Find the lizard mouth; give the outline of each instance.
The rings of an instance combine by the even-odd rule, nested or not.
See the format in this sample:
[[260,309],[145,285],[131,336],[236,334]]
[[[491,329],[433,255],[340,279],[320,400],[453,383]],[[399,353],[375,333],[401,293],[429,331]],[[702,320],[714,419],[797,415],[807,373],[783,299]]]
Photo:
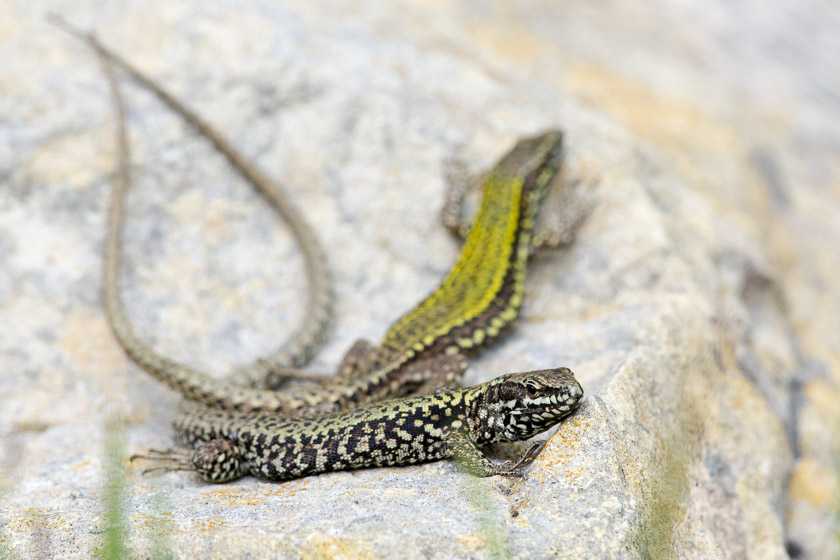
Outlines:
[[524,405],[522,413],[530,416],[536,421],[560,418],[569,414],[577,408],[584,393],[578,384],[564,390],[540,397],[526,398],[522,404]]
[[578,386],[568,392],[556,393],[540,397],[530,397],[522,399],[514,399],[506,402],[505,406],[510,409],[512,414],[530,414],[534,413],[543,414],[553,412],[568,412],[575,409],[579,404],[583,394],[582,390]]
[[570,410],[578,405],[581,397],[570,393],[558,393],[541,397],[527,400],[524,404],[531,410],[537,412],[544,412],[554,410]]
[[579,405],[580,399],[570,396],[553,398],[545,397],[548,401],[547,403],[540,402],[539,404],[532,402],[521,408],[517,409],[511,411],[514,416],[527,416],[535,420],[541,420],[562,417],[574,411]]
[[513,416],[526,416],[535,420],[541,420],[562,417],[574,411],[577,407],[579,403],[575,402],[570,404],[552,407],[533,407],[526,410],[514,412]]

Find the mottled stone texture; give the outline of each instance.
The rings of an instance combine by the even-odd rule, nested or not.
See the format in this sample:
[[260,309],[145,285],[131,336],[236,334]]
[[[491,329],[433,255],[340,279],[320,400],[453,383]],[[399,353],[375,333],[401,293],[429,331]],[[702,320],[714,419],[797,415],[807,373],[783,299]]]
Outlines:
[[[106,447],[124,453],[171,445],[170,417],[177,397],[128,362],[107,330],[99,296],[100,258],[114,149],[106,84],[90,51],[43,21],[47,8],[89,28],[200,111],[266,172],[292,189],[328,248],[340,303],[330,341],[312,368],[328,371],[357,336],[375,339],[435,285],[457,255],[457,245],[436,221],[452,159],[477,170],[493,162],[518,136],[563,126],[575,172],[599,179],[592,212],[572,248],[535,257],[528,282],[525,315],[514,335],[472,363],[469,384],[509,371],[569,365],[588,393],[580,412],[555,433],[523,481],[469,478],[449,462],[321,476],[277,485],[250,479],[211,487],[187,472],[143,477],[138,466],[112,460],[125,491],[124,545],[132,558],[171,552],[183,558],[786,558],[836,558],[840,553],[838,462],[840,458],[840,156],[840,7],[833,1],[729,2],[345,2],[313,0],[241,4],[233,1],[129,2],[57,1],[41,7],[21,0],[4,0],[0,13],[0,558],[86,558],[105,549]],[[301,259],[281,221],[209,146],[147,93],[125,81],[135,186],[129,200],[124,281],[128,310],[140,334],[162,352],[218,374],[271,351],[289,335],[302,310]]]

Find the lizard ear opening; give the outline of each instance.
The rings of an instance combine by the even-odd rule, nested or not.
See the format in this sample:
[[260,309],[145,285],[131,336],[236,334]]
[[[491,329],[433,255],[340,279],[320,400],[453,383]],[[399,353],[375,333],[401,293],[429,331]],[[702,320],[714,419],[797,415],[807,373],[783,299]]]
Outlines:
[[519,386],[515,383],[509,382],[505,382],[499,387],[499,391],[500,399],[504,401],[508,401],[517,399],[520,395],[520,390]]

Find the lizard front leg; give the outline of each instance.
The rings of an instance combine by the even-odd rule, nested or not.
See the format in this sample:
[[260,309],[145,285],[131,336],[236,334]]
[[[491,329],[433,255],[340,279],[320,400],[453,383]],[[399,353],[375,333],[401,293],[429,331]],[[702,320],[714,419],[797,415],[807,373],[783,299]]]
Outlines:
[[498,475],[508,477],[521,477],[522,473],[518,469],[532,462],[545,442],[534,443],[517,461],[507,461],[500,463],[493,463],[474,442],[467,432],[461,428],[453,431],[447,437],[446,443],[452,459],[468,472],[478,477],[486,477]]
[[143,470],[143,474],[159,471],[194,471],[205,481],[215,483],[223,483],[233,481],[249,473],[249,467],[242,452],[234,443],[222,438],[218,438],[203,442],[194,449],[178,448],[163,450],[150,449],[148,454],[136,454],[131,456],[130,460],[142,459],[157,462],[156,466]]

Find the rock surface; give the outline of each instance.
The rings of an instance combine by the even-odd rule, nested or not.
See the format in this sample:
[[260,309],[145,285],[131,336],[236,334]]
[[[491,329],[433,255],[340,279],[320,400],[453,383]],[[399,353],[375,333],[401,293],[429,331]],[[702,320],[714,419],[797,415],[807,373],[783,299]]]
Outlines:
[[[676,2],[597,4],[574,2],[270,2],[243,8],[236,2],[49,2],[49,9],[89,28],[196,108],[262,168],[293,191],[326,245],[337,282],[338,307],[332,336],[312,369],[329,371],[356,337],[379,338],[392,321],[437,285],[459,250],[437,221],[448,160],[461,159],[476,171],[492,163],[517,137],[552,127],[565,128],[570,161],[598,178],[595,205],[572,247],[533,259],[522,323],[512,336],[474,361],[466,381],[473,384],[507,371],[568,365],[589,395],[583,407],[555,433],[523,481],[468,478],[449,463],[326,475],[278,484],[249,479],[212,487],[186,472],[144,477],[125,457],[133,451],[171,446],[169,420],[178,397],[128,362],[107,329],[100,301],[100,258],[113,157],[111,106],[97,61],[81,44],[45,23],[43,8],[18,0],[0,3],[0,321],[0,558],[84,558],[119,545],[129,557],[274,558],[836,558],[840,553],[840,394],[840,250],[840,8],[828,1],[758,3]],[[135,182],[126,233],[125,298],[138,332],[161,352],[219,375],[276,348],[301,314],[301,260],[282,222],[210,147],[152,97],[125,80]],[[106,543],[109,476],[121,482],[125,497],[122,545]]]

